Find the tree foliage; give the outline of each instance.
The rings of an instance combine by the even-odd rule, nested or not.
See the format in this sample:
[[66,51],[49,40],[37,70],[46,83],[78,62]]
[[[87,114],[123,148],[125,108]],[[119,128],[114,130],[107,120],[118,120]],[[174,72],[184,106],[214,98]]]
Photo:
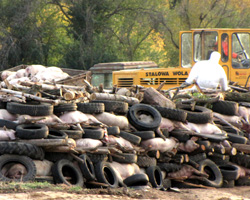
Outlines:
[[250,4],[248,0],[161,0],[154,1],[142,0],[38,0],[2,0],[0,3],[0,65],[1,69],[12,67],[21,64],[33,64],[54,65],[62,67],[84,69],[88,69],[96,63],[103,62],[131,61],[142,60],[153,60],[162,67],[178,66],[179,31],[195,28],[247,28],[250,21],[249,14]]

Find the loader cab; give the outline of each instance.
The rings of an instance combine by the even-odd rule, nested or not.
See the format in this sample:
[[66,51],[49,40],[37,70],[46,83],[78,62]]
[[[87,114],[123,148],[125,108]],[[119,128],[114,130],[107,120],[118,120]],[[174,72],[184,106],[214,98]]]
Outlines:
[[221,53],[221,58],[220,62],[226,73],[229,81],[235,82],[239,85],[247,87],[249,83],[250,71],[250,61],[249,57],[250,53],[250,29],[194,29],[186,32],[180,32],[180,54],[179,56],[180,66],[184,68],[191,68],[197,61],[209,59],[210,55],[213,51],[217,51]]

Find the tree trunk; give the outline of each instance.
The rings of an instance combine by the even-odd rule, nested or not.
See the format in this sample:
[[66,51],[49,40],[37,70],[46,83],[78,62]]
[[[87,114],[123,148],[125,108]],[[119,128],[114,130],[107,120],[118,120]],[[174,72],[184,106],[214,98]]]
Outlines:
[[232,101],[241,102],[239,101],[246,102],[250,102],[250,92],[245,93],[233,92],[226,92],[225,95],[225,100]]
[[147,88],[144,92],[143,102],[151,105],[157,105],[162,107],[171,108],[175,108],[175,103],[171,101],[171,100],[167,98],[155,89],[151,87],[149,88]]

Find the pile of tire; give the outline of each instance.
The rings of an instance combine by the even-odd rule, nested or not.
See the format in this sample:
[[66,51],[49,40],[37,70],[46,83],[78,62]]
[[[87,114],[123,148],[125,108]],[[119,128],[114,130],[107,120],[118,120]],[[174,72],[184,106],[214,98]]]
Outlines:
[[[241,152],[232,156],[228,150],[223,152],[220,150],[227,147],[222,144],[225,139],[224,137],[210,136],[205,137],[201,135],[195,143],[206,147],[206,149],[199,148],[193,152],[187,152],[179,151],[175,148],[166,152],[155,150],[142,149],[141,142],[157,138],[174,138],[177,144],[185,143],[191,139],[192,135],[189,131],[181,129],[175,129],[170,131],[164,130],[158,131],[163,118],[184,123],[189,122],[200,124],[213,123],[213,112],[216,112],[227,115],[235,115],[238,110],[238,104],[234,102],[220,102],[214,103],[211,110],[203,106],[197,106],[193,107],[187,104],[180,105],[176,109],[141,103],[130,105],[126,102],[101,100],[94,100],[88,103],[70,103],[60,104],[56,106],[46,103],[33,102],[24,104],[15,102],[8,102],[3,109],[13,114],[45,117],[54,114],[58,116],[63,113],[73,111],[79,111],[86,114],[98,114],[107,112],[127,117],[128,121],[132,128],[128,129],[122,130],[117,126],[82,125],[82,130],[76,130],[72,128],[64,129],[56,129],[41,123],[18,124],[14,121],[0,120],[0,126],[15,131],[16,140],[12,141],[0,141],[0,163],[1,167],[0,176],[0,181],[27,181],[40,180],[41,173],[38,168],[38,161],[49,163],[50,169],[47,173],[53,177],[53,183],[57,184],[62,183],[69,185],[75,185],[83,187],[112,187],[114,188],[124,186],[138,188],[151,186],[151,187],[164,189],[172,186],[183,187],[187,187],[191,184],[202,184],[212,187],[230,187],[241,184],[243,179],[240,175],[240,166],[249,169],[250,157]],[[102,154],[91,151],[82,154],[65,152],[54,152],[49,150],[49,148],[44,148],[29,141],[41,139],[51,141],[58,139],[65,140],[71,139],[75,140],[88,138],[102,141],[104,146],[109,147],[108,141],[104,142],[106,137],[111,135],[118,138],[122,138],[133,146],[133,150],[124,148],[118,144],[116,153]],[[181,171],[185,165],[191,166],[198,173],[207,175],[199,179],[186,179],[186,184],[181,184],[173,179],[170,180],[168,174]],[[244,144],[249,144],[249,140],[245,137],[244,133],[238,134],[231,132],[231,128],[227,133],[226,139],[231,143]],[[18,177],[11,178],[9,171],[3,170],[12,163],[23,165],[27,172]],[[127,170],[132,166],[136,166],[141,169],[135,173],[127,173],[123,177],[113,163],[118,163]],[[149,121],[141,120],[142,115],[149,117]],[[219,150],[217,148],[219,145],[224,147]],[[243,184],[248,185],[247,180]]]

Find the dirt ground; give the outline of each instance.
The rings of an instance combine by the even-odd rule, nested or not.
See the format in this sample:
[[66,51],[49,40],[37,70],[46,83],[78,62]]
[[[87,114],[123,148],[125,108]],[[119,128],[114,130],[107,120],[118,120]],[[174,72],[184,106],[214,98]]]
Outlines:
[[175,191],[162,191],[155,189],[150,188],[138,189],[137,190],[133,189],[122,188],[114,189],[83,189],[79,191],[70,191],[70,189],[65,186],[65,191],[60,191],[52,190],[52,188],[48,188],[27,190],[23,190],[18,188],[10,190],[0,192],[0,200],[39,200],[65,200],[70,199],[75,200],[77,199],[82,200],[95,199],[100,200],[117,199],[121,200],[150,199],[179,200],[250,200],[250,186],[244,186],[231,188],[209,189],[179,189],[179,192]]

